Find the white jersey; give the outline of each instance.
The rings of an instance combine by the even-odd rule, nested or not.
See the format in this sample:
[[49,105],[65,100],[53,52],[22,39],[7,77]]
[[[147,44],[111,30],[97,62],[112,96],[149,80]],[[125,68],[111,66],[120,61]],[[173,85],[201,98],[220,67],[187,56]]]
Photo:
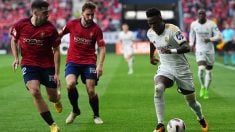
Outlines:
[[176,26],[172,24],[165,24],[165,28],[164,32],[160,35],[156,34],[157,33],[150,28],[147,33],[147,37],[149,38],[150,42],[154,44],[159,55],[160,61],[162,66],[167,67],[182,68],[182,66],[188,65],[188,63],[184,55],[185,54],[165,54],[161,53],[161,49],[163,48],[168,49],[175,49],[179,47],[182,43],[186,42],[186,38],[182,35],[180,29]]
[[220,32],[218,29],[217,25],[212,21],[207,19],[205,23],[204,24],[200,24],[197,19],[195,21],[191,23],[190,30],[189,38],[190,46],[193,46],[194,44],[195,39],[196,41],[196,52],[205,52],[213,54],[215,53],[214,49],[214,45],[213,42],[206,43],[204,42],[205,38],[211,38],[217,36],[219,36]]
[[160,60],[161,63],[155,76],[154,79],[156,81],[157,76],[164,76],[174,81],[176,81],[177,86],[182,89],[192,91],[194,91],[194,86],[192,78],[192,73],[191,73],[189,65],[186,58],[183,54],[173,54],[175,53],[169,54],[165,54],[161,53],[161,49],[175,49],[179,47],[182,44],[186,42],[186,39],[182,34],[178,27],[172,24],[165,24],[165,28],[164,32],[160,35],[156,34],[157,33],[150,28],[147,33],[147,37],[149,38],[150,42],[154,44],[158,53]]
[[128,49],[133,47],[133,42],[135,38],[133,32],[129,31],[126,33],[122,31],[118,34],[120,35],[118,36],[123,48],[123,50]]

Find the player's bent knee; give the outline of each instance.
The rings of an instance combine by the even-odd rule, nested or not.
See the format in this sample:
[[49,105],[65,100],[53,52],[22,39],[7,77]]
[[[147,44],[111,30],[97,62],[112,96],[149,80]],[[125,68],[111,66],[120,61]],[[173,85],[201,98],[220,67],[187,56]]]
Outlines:
[[206,68],[207,67],[203,65],[199,65],[198,68],[200,70],[205,70]]
[[76,81],[70,81],[68,82],[67,83],[67,89],[71,89],[75,88],[76,84]]
[[37,99],[42,98],[42,96],[40,90],[36,89],[34,89],[32,90],[31,88],[30,92],[33,97]]
[[178,87],[177,91],[182,94],[188,96],[186,95],[190,95],[194,93],[196,91],[192,91],[184,89],[180,87]]

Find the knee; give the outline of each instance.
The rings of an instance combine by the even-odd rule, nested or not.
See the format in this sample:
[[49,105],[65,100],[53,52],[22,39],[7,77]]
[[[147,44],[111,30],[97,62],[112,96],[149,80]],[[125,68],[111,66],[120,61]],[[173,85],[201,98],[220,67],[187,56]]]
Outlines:
[[76,81],[74,80],[70,81],[67,81],[67,89],[70,89],[75,88],[76,84]]
[[89,90],[88,92],[89,98],[92,98],[96,96],[96,94],[94,90]]
[[30,90],[31,95],[35,98],[37,99],[42,98],[39,88],[29,88]]
[[198,70],[201,71],[205,70],[206,68],[207,67],[203,65],[199,65],[201,66],[198,66]]
[[159,98],[163,95],[165,87],[164,84],[160,83],[156,85],[155,86],[155,97]]

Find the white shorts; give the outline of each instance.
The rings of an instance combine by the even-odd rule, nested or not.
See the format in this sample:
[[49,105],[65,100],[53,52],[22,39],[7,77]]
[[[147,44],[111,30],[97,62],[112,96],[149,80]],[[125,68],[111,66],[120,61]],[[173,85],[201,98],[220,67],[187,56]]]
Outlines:
[[132,54],[133,56],[134,51],[132,47],[127,47],[123,48],[123,54],[124,58],[127,58],[131,56]]
[[196,57],[196,61],[198,62],[201,61],[205,61],[207,65],[213,66],[212,65],[214,64],[215,60],[215,55],[213,53],[203,52],[197,52],[195,53]]
[[178,69],[166,68],[165,67],[160,65],[158,68],[156,75],[154,76],[154,80],[156,83],[156,77],[160,75],[168,78],[171,79],[171,80],[176,82],[178,88],[190,91],[195,91],[195,87],[194,86],[192,74],[190,70],[189,66],[183,66],[179,69],[178,67]]

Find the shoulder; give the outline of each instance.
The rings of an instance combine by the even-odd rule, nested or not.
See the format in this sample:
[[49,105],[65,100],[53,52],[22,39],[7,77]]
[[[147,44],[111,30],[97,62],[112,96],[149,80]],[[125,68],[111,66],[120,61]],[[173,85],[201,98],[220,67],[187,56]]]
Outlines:
[[146,36],[150,39],[156,38],[154,37],[158,35],[154,32],[156,31],[154,31],[150,28],[147,32],[147,35]]
[[30,18],[24,18],[19,20],[13,25],[22,25],[20,24],[30,23]]
[[171,24],[165,24],[165,26],[166,30],[170,30],[172,32],[178,32],[180,30],[178,26]]
[[214,21],[207,19],[207,23],[210,25],[216,26],[216,23]]

